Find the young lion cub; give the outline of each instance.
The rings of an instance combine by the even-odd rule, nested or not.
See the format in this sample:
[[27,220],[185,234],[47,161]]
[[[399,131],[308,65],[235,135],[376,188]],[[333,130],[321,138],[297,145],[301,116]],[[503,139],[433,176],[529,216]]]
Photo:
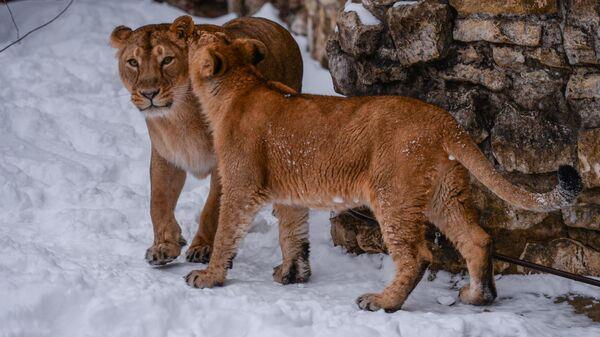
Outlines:
[[470,199],[469,172],[501,198],[515,206],[534,211],[550,211],[569,204],[581,191],[581,179],[571,166],[560,166],[558,173],[559,185],[549,193],[531,193],[513,185],[497,173],[468,135],[446,111],[418,100],[404,97],[363,97],[347,98],[297,94],[282,84],[267,81],[254,67],[265,55],[266,46],[258,40],[244,39],[230,41],[222,35],[202,34],[189,40],[190,75],[194,92],[200,99],[213,130],[220,174],[223,186],[222,208],[212,258],[207,269],[190,273],[186,278],[187,284],[201,288],[222,285],[226,277],[227,267],[257,210],[265,203],[274,202],[328,209],[343,209],[363,205],[371,207],[380,224],[384,240],[397,269],[394,279],[381,293],[361,295],[356,302],[361,309],[394,311],[399,309],[420,279],[431,258],[424,237],[424,221],[431,221],[453,242],[466,260],[472,283],[459,291],[462,302],[478,305],[490,303],[496,296],[491,260],[491,239],[480,227]]

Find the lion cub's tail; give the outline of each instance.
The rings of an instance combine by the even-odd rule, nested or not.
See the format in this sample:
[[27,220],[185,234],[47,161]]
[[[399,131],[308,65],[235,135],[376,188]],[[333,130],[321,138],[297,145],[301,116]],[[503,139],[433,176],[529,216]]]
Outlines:
[[509,203],[517,207],[528,210],[540,212],[552,211],[571,204],[583,189],[580,174],[571,166],[565,165],[558,168],[558,185],[551,191],[547,193],[532,193],[512,184],[497,171],[466,132],[457,126],[453,131],[449,129],[444,141],[444,147],[450,158],[454,157],[464,166],[483,184],[499,197]]

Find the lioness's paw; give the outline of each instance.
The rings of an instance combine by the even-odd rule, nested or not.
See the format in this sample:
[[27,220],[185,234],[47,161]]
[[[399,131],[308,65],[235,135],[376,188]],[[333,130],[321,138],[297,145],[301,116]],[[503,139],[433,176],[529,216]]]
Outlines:
[[300,283],[304,283],[308,281],[311,275],[311,270],[310,265],[307,260],[301,259],[300,258],[287,263],[283,263],[280,265],[273,268],[273,277],[274,281],[280,283],[284,285],[289,284]]
[[171,262],[176,259],[179,255],[181,251],[181,242],[174,243],[170,242],[165,242],[163,243],[155,244],[146,251],[145,258],[148,263],[153,266],[164,265]]
[[217,286],[222,286],[224,283],[224,278],[216,275],[206,270],[194,270],[188,274],[185,278],[187,284],[192,287],[197,288],[211,288]]
[[460,300],[464,303],[478,306],[483,305],[488,305],[492,303],[495,299],[495,295],[492,291],[474,290],[471,289],[470,285],[466,285],[461,288],[459,292],[459,296]]
[[186,261],[194,263],[205,263],[203,264],[209,263],[212,250],[212,247],[209,245],[193,245],[188,248],[186,255]]
[[368,293],[362,295],[357,298],[356,302],[358,306],[361,310],[372,311],[377,311],[381,309],[382,307],[380,303],[381,302],[379,294]]

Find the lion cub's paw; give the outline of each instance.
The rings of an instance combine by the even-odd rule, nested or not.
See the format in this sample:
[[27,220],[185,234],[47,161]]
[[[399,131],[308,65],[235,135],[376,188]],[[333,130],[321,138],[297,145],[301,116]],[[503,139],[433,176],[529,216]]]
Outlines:
[[311,275],[311,269],[309,264],[307,260],[301,259],[297,259],[287,263],[283,263],[280,265],[273,268],[273,277],[274,281],[280,283],[284,285],[289,284],[300,283],[304,283],[308,281]]
[[492,291],[472,290],[470,285],[466,285],[461,288],[459,292],[459,296],[460,300],[464,303],[478,306],[483,305],[489,305],[494,301],[495,297],[494,293]]
[[146,251],[145,258],[147,262],[151,265],[156,266],[164,265],[171,262],[176,259],[179,255],[181,251],[181,242],[174,243],[172,242],[163,242],[152,246]]
[[187,284],[192,287],[197,288],[211,288],[217,286],[222,286],[224,283],[224,277],[219,277],[213,273],[212,273],[207,270],[194,270],[188,274],[185,278]]
[[209,262],[212,250],[212,246],[208,245],[193,245],[188,248],[186,255],[186,261],[194,263],[203,263],[205,264]]
[[372,311],[377,311],[381,309],[382,308],[380,294],[368,293],[362,295],[357,298],[356,302],[358,306],[361,310]]
[[382,309],[384,309],[386,313],[392,313],[396,311],[400,310],[402,303],[386,301],[382,294],[368,293],[364,294],[357,298],[356,302],[360,309],[370,311],[376,311]]

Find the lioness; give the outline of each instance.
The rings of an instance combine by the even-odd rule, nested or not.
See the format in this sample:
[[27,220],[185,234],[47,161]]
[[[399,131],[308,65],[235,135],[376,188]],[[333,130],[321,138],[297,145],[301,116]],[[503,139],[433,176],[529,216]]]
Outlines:
[[[258,70],[267,78],[283,82],[296,90],[301,90],[303,66],[299,48],[289,32],[275,22],[258,18],[241,18],[230,21],[222,27],[211,25],[195,26],[189,15],[178,18],[173,24],[160,24],[143,26],[135,30],[122,26],[115,28],[110,37],[110,44],[117,49],[120,76],[124,85],[131,93],[131,100],[144,115],[150,136],[152,149],[150,166],[151,188],[151,217],[154,229],[154,244],[147,250],[146,259],[151,265],[163,265],[177,258],[185,241],[174,215],[174,210],[188,172],[201,179],[212,173],[208,198],[199,219],[199,229],[185,256],[189,262],[208,262],[218,221],[218,212],[220,200],[220,186],[218,174],[214,174],[216,162],[209,123],[201,112],[202,107],[192,92],[188,71],[188,51],[185,39],[193,30],[217,32],[233,40],[240,38],[255,38],[270,46]],[[275,205],[274,211],[281,223],[281,246],[284,252],[282,265],[275,269],[274,279],[282,283],[303,282],[311,275],[308,260],[307,221],[307,209]]]
[[490,303],[496,296],[490,253],[491,237],[480,227],[470,199],[469,172],[501,198],[518,207],[536,211],[550,211],[569,204],[581,190],[581,179],[573,167],[561,166],[558,172],[559,185],[552,192],[541,194],[531,193],[511,184],[495,170],[468,135],[446,111],[415,99],[391,96],[346,98],[296,94],[294,90],[282,84],[268,81],[256,68],[266,51],[265,45],[258,40],[246,39],[231,40],[221,35],[201,34],[190,39],[190,73],[194,92],[202,102],[213,131],[219,170],[223,188],[222,205],[212,258],[207,269],[189,273],[185,279],[189,285],[202,288],[222,285],[226,279],[227,266],[254,215],[263,204],[270,201],[317,208],[336,209],[367,205],[371,207],[381,226],[383,238],[397,269],[393,280],[382,293],[361,295],[356,302],[362,310],[399,310],[432,258],[424,238],[424,224],[427,219],[437,226],[456,246],[467,262],[471,283],[459,290],[462,302],[478,305]]

